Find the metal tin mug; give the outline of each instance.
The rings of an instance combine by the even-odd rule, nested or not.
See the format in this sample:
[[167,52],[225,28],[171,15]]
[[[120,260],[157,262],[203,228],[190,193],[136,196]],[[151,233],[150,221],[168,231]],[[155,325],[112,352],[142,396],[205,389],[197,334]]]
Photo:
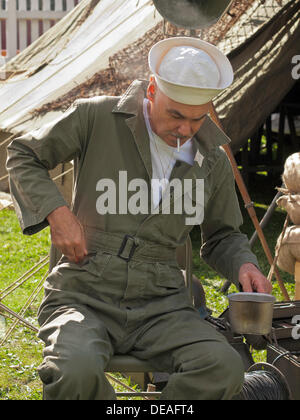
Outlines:
[[229,305],[229,318],[231,327],[234,332],[241,334],[266,335],[270,333],[272,328],[273,310],[275,299],[272,295],[260,293],[251,293],[241,292],[228,295]]

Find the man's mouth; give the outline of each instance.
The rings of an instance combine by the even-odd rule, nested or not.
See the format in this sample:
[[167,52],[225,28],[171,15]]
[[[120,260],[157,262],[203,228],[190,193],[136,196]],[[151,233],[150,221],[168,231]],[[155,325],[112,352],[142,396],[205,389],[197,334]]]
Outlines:
[[179,135],[177,134],[171,133],[171,136],[174,137],[175,140],[173,140],[177,142],[177,138],[178,139],[181,141],[187,140],[188,138],[189,137]]

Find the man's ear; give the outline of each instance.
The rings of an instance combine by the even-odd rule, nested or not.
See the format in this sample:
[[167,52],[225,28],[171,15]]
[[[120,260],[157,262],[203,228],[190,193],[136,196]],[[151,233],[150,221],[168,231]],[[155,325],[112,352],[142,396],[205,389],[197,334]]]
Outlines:
[[151,76],[150,79],[147,90],[147,97],[149,100],[149,101],[153,102],[154,100],[156,89],[156,84],[154,76]]

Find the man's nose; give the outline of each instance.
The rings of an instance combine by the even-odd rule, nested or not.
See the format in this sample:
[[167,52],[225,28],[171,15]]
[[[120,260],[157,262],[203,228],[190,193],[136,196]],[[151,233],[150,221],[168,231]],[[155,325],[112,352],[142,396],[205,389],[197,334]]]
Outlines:
[[189,122],[182,122],[178,128],[178,134],[184,137],[188,137],[192,135],[192,130],[191,126]]

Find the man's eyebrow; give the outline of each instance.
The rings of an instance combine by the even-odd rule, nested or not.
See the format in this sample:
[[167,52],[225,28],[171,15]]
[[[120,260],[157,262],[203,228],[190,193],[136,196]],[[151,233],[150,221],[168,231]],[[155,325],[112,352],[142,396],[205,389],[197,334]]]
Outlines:
[[173,109],[168,109],[168,111],[169,113],[177,116],[181,118],[186,118],[185,116],[178,111]]
[[[178,111],[174,109],[168,109],[168,112],[171,114],[175,115],[180,118],[184,119],[188,119],[190,118],[182,114]],[[205,113],[199,117],[191,119],[194,121],[199,121],[208,113]]]

